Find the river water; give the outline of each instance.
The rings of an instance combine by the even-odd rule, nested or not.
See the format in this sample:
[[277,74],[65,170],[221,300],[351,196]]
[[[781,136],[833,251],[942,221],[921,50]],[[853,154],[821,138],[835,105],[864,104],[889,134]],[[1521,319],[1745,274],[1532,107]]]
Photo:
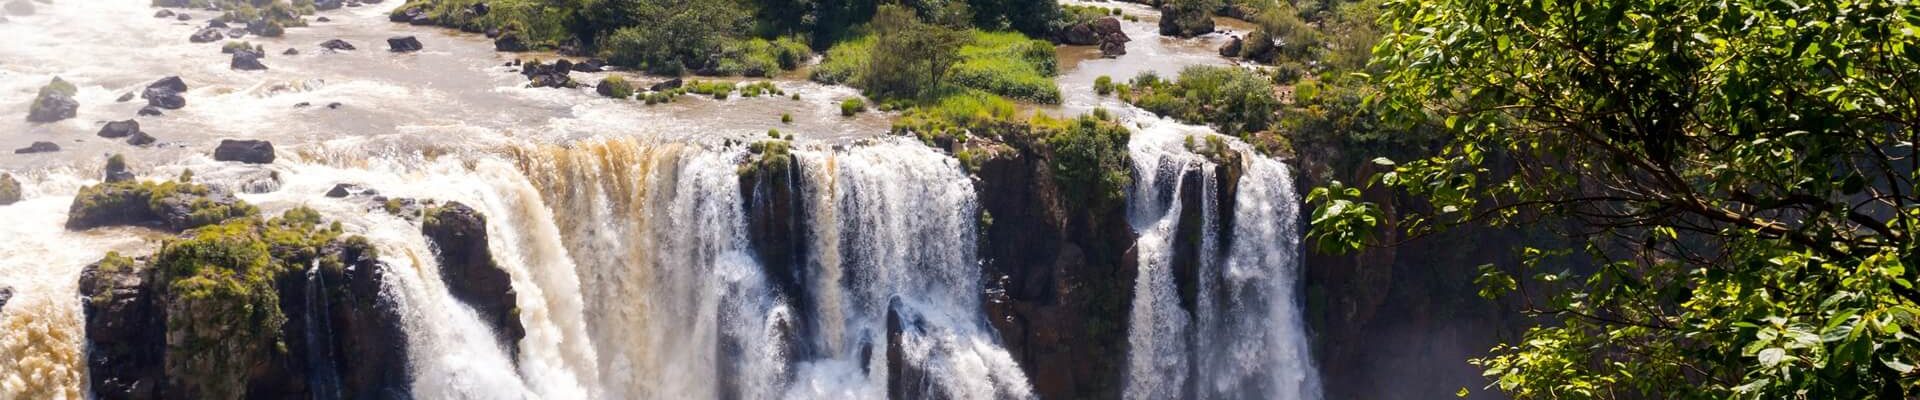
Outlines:
[[[237,189],[268,187],[239,195],[270,214],[305,205],[372,241],[395,271],[382,286],[402,311],[415,393],[419,398],[867,398],[887,398],[889,315],[903,321],[898,344],[904,365],[925,375],[909,391],[951,399],[1032,399],[1032,385],[981,312],[974,184],[954,158],[918,143],[884,137],[891,115],[876,112],[843,119],[836,104],[857,90],[788,79],[775,83],[800,97],[709,99],[696,96],[659,106],[599,97],[590,90],[532,89],[481,36],[386,22],[397,1],[322,13],[332,19],[273,38],[243,38],[268,49],[267,72],[230,71],[218,44],[191,44],[185,39],[212,14],[200,10],[191,22],[154,18],[146,0],[71,0],[38,5],[38,14],[0,22],[0,109],[23,114],[38,88],[56,75],[79,86],[79,117],[47,125],[0,117],[0,151],[51,140],[64,151],[31,155],[0,153],[0,168],[24,182],[27,200],[0,209],[0,285],[17,293],[0,313],[0,399],[77,399],[86,396],[84,329],[75,282],[81,268],[106,253],[149,254],[163,235],[136,229],[64,230],[67,206],[80,187],[95,183],[105,154],[126,153],[143,179],[165,179],[191,168],[200,182]],[[1229,239],[1206,238],[1223,255],[1202,268],[1214,297],[1187,311],[1164,295],[1174,290],[1155,251],[1143,251],[1137,298],[1132,308],[1128,397],[1319,399],[1293,286],[1298,275],[1298,205],[1287,166],[1277,160],[1249,157]],[[1122,25],[1134,39],[1126,56],[1106,60],[1087,47],[1062,47],[1064,105],[1043,110],[1068,115],[1108,107],[1138,131],[1133,148],[1141,184],[1129,201],[1143,249],[1163,248],[1176,239],[1165,231],[1181,207],[1207,207],[1209,225],[1225,223],[1217,204],[1182,205],[1157,196],[1179,179],[1154,179],[1163,169],[1218,168],[1177,143],[1213,131],[1162,119],[1091,92],[1092,81],[1103,74],[1122,81],[1146,70],[1170,77],[1186,66],[1229,64],[1213,53],[1225,35],[1188,39],[1158,38],[1150,7],[1101,2],[1142,18]],[[527,336],[503,349],[472,309],[449,295],[417,224],[379,211],[368,201],[320,196],[342,181],[364,184],[389,196],[463,202],[486,214],[493,258],[510,274]],[[803,295],[777,291],[749,242],[736,171],[749,152],[733,142],[763,138],[769,128],[796,135],[808,255]],[[174,74],[188,83],[187,108],[137,120],[160,143],[139,148],[93,135],[105,121],[131,119],[143,102],[114,100]],[[269,166],[246,166],[212,161],[206,154],[224,138],[271,139],[282,158]],[[417,35],[427,50],[403,55],[385,51],[385,37]],[[317,43],[338,37],[360,47],[357,51],[323,52]],[[806,338],[786,338],[797,324],[811,327]],[[599,76],[575,73],[588,84]]]

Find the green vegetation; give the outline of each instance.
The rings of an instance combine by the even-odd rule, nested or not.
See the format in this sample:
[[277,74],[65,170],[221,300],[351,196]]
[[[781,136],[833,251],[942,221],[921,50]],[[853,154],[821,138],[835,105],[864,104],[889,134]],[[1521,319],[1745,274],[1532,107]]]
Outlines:
[[1124,205],[1126,189],[1132,184],[1130,153],[1127,147],[1131,132],[1126,128],[1116,123],[1089,116],[1068,120],[1054,120],[1043,115],[1034,118],[1030,125],[1033,131],[1052,152],[1051,161],[1055,176],[1069,200],[1064,204],[1082,204],[1097,210]]
[[793,123],[794,119],[791,113],[783,113],[781,117],[781,122],[784,124],[789,124]]
[[1246,135],[1272,129],[1281,105],[1267,79],[1251,71],[1235,67],[1195,66],[1182,70],[1177,81],[1168,82],[1149,72],[1135,78],[1129,86],[1134,92],[1123,96],[1132,103],[1154,113],[1191,123],[1210,123],[1223,133],[1231,135]]
[[1095,79],[1094,88],[1097,95],[1104,96],[1112,95],[1116,88],[1110,76],[1103,75]]
[[1053,44],[1043,40],[1029,39],[1017,33],[1007,32],[994,33],[974,31],[970,40],[959,49],[960,61],[952,67],[946,79],[947,85],[979,90],[1023,101],[1052,104],[1061,102],[1061,95],[1052,78],[1057,74],[1057,61]]
[[202,185],[174,181],[160,182],[121,181],[83,187],[75,197],[69,212],[69,228],[81,229],[122,224],[142,224],[161,223],[174,230],[185,230],[213,224],[229,219],[256,216],[259,210],[242,201],[220,202],[210,198],[211,190]]
[[1386,33],[1372,54],[1371,81],[1340,83],[1304,79],[1297,96],[1322,100],[1342,86],[1364,91],[1361,113],[1330,111],[1327,120],[1351,119],[1437,133],[1438,154],[1374,162],[1385,170],[1365,184],[1402,191],[1426,206],[1404,212],[1396,225],[1382,227],[1378,207],[1361,200],[1359,188],[1334,185],[1313,190],[1312,239],[1329,251],[1380,245],[1376,227],[1414,238],[1472,227],[1556,227],[1574,248],[1529,243],[1514,249],[1518,261],[1482,266],[1481,295],[1525,308],[1531,328],[1474,361],[1505,395],[1525,399],[1911,398],[1920,392],[1920,292],[1912,287],[1920,272],[1914,229],[1920,222],[1910,150],[1920,111],[1913,82],[1920,81],[1920,39],[1912,35],[1920,10],[1904,3],[1870,2],[1785,3],[1690,0],[1545,3],[1513,0],[1435,0],[1388,3],[1379,10]]
[[635,92],[633,85],[620,75],[609,75],[596,86],[597,92],[603,96],[620,99],[629,99],[633,97]]
[[851,117],[858,113],[865,111],[866,107],[864,101],[858,98],[852,98],[841,101],[840,107],[842,116],[847,117]]
[[[1057,104],[1061,96],[1052,78],[1057,72],[1057,59],[1052,45],[1045,41],[1028,39],[1016,33],[970,31],[963,40],[951,35],[936,39],[961,41],[930,43],[935,39],[882,41],[864,37],[839,44],[828,51],[823,62],[814,68],[811,78],[818,82],[832,84],[850,84],[868,91],[869,95],[884,99],[933,99],[956,92],[972,89],[1026,101]],[[889,29],[923,31],[941,29],[929,24]]]

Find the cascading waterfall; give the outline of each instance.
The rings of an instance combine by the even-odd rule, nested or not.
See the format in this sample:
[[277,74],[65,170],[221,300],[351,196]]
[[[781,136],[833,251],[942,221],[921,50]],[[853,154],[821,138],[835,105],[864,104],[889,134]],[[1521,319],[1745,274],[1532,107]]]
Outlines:
[[911,322],[899,332],[899,350],[903,367],[923,371],[927,379],[901,383],[903,391],[956,399],[1015,399],[1032,397],[1030,384],[985,320],[980,306],[981,286],[974,239],[977,235],[978,208],[971,182],[956,161],[917,143],[890,140],[841,152],[796,151],[801,170],[806,172],[802,193],[808,204],[824,205],[812,209],[810,238],[816,253],[807,262],[814,278],[808,285],[819,328],[814,341],[821,358],[803,362],[799,369],[804,383],[786,394],[790,398],[886,398],[890,372],[887,366],[889,312]]
[[[304,304],[306,308],[303,329],[305,345],[313,354],[332,355],[333,332],[324,295],[327,286],[317,261],[305,271]],[[332,357],[308,357],[308,367],[310,371],[309,383],[312,387],[312,398],[319,400],[329,400],[341,398],[341,382]]]
[[[1214,135],[1210,130],[1150,117],[1141,117],[1143,128],[1129,144],[1135,164],[1136,185],[1130,200],[1130,219],[1140,236],[1137,246],[1140,271],[1130,317],[1128,382],[1124,397],[1131,399],[1191,398],[1216,399],[1250,398],[1316,400],[1322,398],[1295,290],[1300,272],[1299,208],[1290,171],[1283,162],[1261,156],[1246,144],[1230,138],[1206,142],[1208,147],[1223,144],[1242,155],[1243,172],[1233,195],[1230,235],[1221,238],[1223,212],[1216,178],[1223,168],[1193,149],[1195,141]],[[1174,248],[1179,239],[1180,220],[1184,207],[1201,207],[1192,311],[1183,307],[1173,268]],[[1182,204],[1187,174],[1197,174],[1201,204]]]

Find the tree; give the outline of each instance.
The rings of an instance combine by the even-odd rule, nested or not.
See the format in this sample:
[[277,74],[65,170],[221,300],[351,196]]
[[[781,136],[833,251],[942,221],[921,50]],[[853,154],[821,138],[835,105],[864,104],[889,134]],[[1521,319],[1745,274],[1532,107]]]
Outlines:
[[[1920,136],[1920,6],[1891,1],[1797,3],[1767,0],[1634,0],[1603,2],[1544,2],[1513,0],[1395,1],[1386,7],[1373,60],[1380,92],[1369,103],[1399,124],[1432,124],[1446,133],[1438,154],[1409,162],[1375,161],[1391,168],[1368,183],[1396,189],[1431,203],[1392,226],[1416,238],[1468,225],[1549,227],[1582,246],[1517,248],[1523,263],[1483,267],[1482,294],[1523,303],[1538,320],[1523,337],[1476,361],[1499,389],[1517,398],[1905,398],[1919,394],[1920,294],[1912,285],[1920,275],[1913,237],[1920,201],[1913,187],[1920,161],[1913,149]],[[1315,189],[1312,238],[1333,252],[1387,244],[1372,239],[1380,209],[1358,200],[1358,191],[1337,186]]]
[[921,20],[913,11],[898,5],[884,5],[879,7],[871,25],[876,39],[861,86],[878,97],[915,98],[928,93],[939,87],[947,72],[959,59],[959,49],[969,40],[969,33],[963,24],[971,18],[964,3],[953,2],[942,8],[945,11],[934,17],[938,23],[929,23]]

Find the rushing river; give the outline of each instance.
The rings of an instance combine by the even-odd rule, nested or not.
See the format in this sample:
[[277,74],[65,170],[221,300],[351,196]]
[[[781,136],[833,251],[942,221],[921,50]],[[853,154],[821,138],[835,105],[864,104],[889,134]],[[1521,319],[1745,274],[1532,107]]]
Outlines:
[[[0,168],[23,181],[27,200],[0,209],[0,285],[16,293],[0,312],[0,399],[84,399],[86,339],[75,281],[83,267],[110,251],[146,255],[164,235],[138,229],[64,230],[68,207],[79,188],[97,182],[104,154],[126,153],[143,179],[164,179],[191,168],[200,182],[233,188],[268,186],[239,196],[270,214],[305,205],[372,241],[395,271],[382,286],[403,314],[414,396],[425,399],[731,398],[874,399],[889,396],[889,329],[897,324],[900,363],[921,375],[907,393],[950,399],[1035,398],[1032,385],[983,313],[974,182],[953,157],[919,143],[885,136],[890,114],[840,117],[837,104],[857,90],[788,79],[775,84],[800,98],[685,99],[658,106],[599,97],[590,90],[531,89],[483,37],[386,21],[399,0],[321,13],[330,19],[276,38],[242,38],[266,48],[268,72],[231,71],[217,44],[191,44],[185,39],[213,13],[193,10],[194,21],[155,18],[147,0],[62,0],[0,25],[0,107],[0,151],[49,140],[65,150],[28,156],[0,152]],[[1130,317],[1127,398],[1320,398],[1298,304],[1298,216],[1291,172],[1278,160],[1248,156],[1231,211],[1208,196],[1199,204],[1180,204],[1181,173],[1214,174],[1221,167],[1179,144],[1212,130],[1162,119],[1090,91],[1099,75],[1124,80],[1146,70],[1171,78],[1184,66],[1229,64],[1214,53],[1224,34],[1188,39],[1160,38],[1150,7],[1098,2],[1142,19],[1122,25],[1133,40],[1126,56],[1105,60],[1089,47],[1062,47],[1062,105],[1044,111],[1072,114],[1108,107],[1133,127],[1137,185],[1129,200],[1141,266]],[[493,218],[487,228],[494,260],[511,276],[526,337],[504,349],[471,307],[451,297],[416,223],[373,210],[362,200],[326,198],[321,194],[339,182],[360,183],[393,197],[460,201]],[[769,128],[795,134],[805,248],[799,293],[784,292],[753,252],[737,172],[748,150],[729,141],[763,138]],[[1202,299],[1191,311],[1180,308],[1163,257],[1182,207],[1203,208],[1207,227],[1232,224],[1203,238]],[[160,143],[139,148],[93,135],[105,121],[132,119],[143,101],[115,102],[159,78],[178,75],[189,85],[186,108],[137,120]],[[39,88],[56,75],[79,86],[79,117],[47,125],[19,119]],[[206,155],[220,139],[271,139],[283,158],[265,167],[215,162]],[[417,35],[427,48],[417,53],[388,53],[385,37]],[[360,49],[333,53],[316,46],[327,39],[344,39]],[[574,74],[582,83],[598,82],[598,74]]]

